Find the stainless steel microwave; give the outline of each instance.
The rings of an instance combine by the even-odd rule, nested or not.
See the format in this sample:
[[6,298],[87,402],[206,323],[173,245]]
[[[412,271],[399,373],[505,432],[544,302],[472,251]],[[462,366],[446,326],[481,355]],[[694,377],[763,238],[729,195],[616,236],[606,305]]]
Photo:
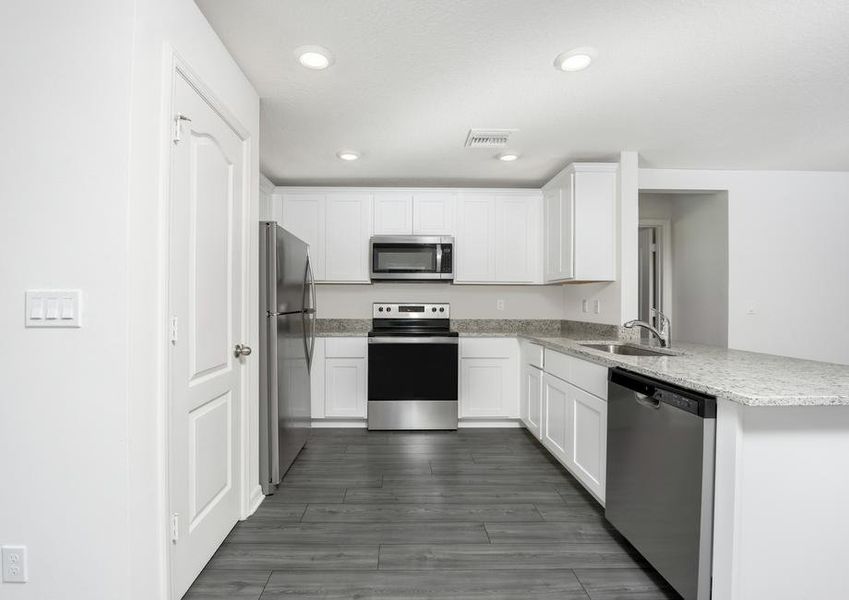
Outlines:
[[370,275],[372,280],[401,280],[410,281],[421,280],[426,281],[431,280],[451,281],[454,277],[453,236],[373,236],[370,242],[370,252],[371,260]]

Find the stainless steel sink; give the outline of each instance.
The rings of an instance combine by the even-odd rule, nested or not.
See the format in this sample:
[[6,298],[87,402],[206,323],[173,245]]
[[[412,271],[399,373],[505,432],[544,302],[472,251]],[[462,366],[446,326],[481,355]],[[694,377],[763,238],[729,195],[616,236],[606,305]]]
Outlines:
[[655,350],[639,346],[628,344],[611,343],[609,344],[581,344],[581,346],[592,349],[619,355],[640,356],[670,356],[675,354],[669,351]]

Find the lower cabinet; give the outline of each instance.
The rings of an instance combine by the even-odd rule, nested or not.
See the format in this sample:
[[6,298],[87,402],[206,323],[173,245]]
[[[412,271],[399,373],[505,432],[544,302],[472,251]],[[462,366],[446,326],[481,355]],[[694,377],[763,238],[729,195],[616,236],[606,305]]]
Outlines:
[[539,440],[542,436],[542,429],[541,425],[542,419],[543,391],[543,373],[540,368],[525,364],[522,370],[522,381],[520,399],[520,417],[528,430]]
[[519,418],[518,385],[518,346],[516,338],[460,338],[460,369],[459,418]]
[[352,418],[363,419],[367,417],[367,341],[365,337],[329,337],[317,341],[316,351],[313,362],[311,375],[312,395],[312,419]]
[[605,495],[607,402],[550,374],[546,373],[543,378],[543,398],[542,443],[587,489],[603,502]]

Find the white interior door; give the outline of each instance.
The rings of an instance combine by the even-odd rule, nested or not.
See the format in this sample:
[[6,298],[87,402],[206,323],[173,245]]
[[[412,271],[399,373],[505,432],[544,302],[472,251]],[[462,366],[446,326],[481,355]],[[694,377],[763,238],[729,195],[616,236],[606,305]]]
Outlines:
[[241,268],[243,193],[243,141],[182,76],[176,76],[174,111],[184,117],[172,153],[169,273],[169,296],[172,336],[170,347],[169,486],[172,539],[170,557],[172,596],[180,599],[239,518],[239,473],[241,362],[234,354],[234,345],[242,343]]

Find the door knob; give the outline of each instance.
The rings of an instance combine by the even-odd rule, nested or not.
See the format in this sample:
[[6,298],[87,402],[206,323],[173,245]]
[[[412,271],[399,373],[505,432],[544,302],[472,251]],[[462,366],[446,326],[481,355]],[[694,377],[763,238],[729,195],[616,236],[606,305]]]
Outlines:
[[237,344],[234,350],[234,356],[238,358],[244,356],[248,356],[252,353],[252,349],[247,345]]

